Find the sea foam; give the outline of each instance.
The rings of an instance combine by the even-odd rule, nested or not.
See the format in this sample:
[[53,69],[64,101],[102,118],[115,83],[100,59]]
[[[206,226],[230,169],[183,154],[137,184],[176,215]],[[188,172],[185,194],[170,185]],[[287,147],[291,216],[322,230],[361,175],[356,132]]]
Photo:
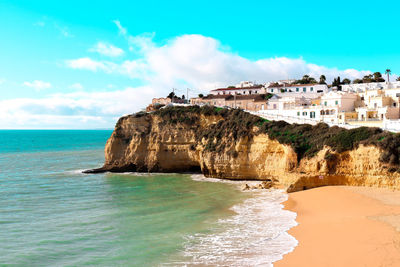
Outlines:
[[[209,233],[199,233],[186,237],[187,241],[183,252],[182,252],[184,260],[170,264],[177,266],[272,266],[273,262],[282,259],[283,255],[291,252],[298,243],[296,239],[287,233],[289,229],[297,225],[296,220],[296,213],[284,209],[281,203],[287,200],[288,196],[283,190],[254,190],[249,192],[250,197],[245,200],[241,203],[234,206],[230,209],[236,214],[220,220]],[[222,181],[218,179],[211,179],[206,178],[204,181]],[[199,176],[194,176],[194,180],[204,180]],[[232,181],[227,181],[230,183],[239,183]]]

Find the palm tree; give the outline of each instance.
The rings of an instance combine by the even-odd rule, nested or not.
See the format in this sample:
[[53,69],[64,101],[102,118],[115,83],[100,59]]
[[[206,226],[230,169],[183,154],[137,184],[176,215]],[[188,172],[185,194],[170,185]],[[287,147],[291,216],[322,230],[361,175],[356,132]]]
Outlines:
[[387,73],[387,78],[388,78],[387,82],[389,83],[390,82],[389,77],[390,73],[391,75],[391,70],[390,69],[386,69],[385,72],[386,75]]

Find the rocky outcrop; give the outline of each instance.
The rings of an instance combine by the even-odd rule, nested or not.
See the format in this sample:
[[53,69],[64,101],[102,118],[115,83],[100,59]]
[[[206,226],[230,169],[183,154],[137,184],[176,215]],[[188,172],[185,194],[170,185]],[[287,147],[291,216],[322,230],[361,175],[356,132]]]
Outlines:
[[105,148],[105,165],[101,168],[86,172],[123,172],[127,171],[148,172],[202,172],[205,176],[228,179],[253,180],[264,180],[273,183],[274,187],[284,188],[289,192],[327,185],[357,185],[386,187],[400,189],[400,173],[391,171],[389,165],[380,161],[382,150],[374,145],[360,145],[355,149],[339,153],[326,146],[313,156],[301,158],[290,145],[280,143],[272,139],[265,133],[259,133],[257,126],[250,129],[247,135],[238,136],[235,140],[231,135],[221,136],[211,141],[225,144],[217,149],[208,149],[210,141],[203,137],[201,133],[225,118],[218,115],[195,114],[196,118],[195,123],[189,123],[177,121],[171,122],[156,114],[140,116],[131,115],[120,118],[112,135],[107,142]]

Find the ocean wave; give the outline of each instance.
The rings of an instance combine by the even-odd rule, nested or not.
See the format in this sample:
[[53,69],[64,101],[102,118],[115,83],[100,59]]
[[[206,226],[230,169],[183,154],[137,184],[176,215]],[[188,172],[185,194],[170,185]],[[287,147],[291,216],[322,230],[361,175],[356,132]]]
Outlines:
[[298,241],[287,233],[289,229],[297,225],[296,220],[296,213],[284,209],[281,203],[287,200],[288,196],[283,190],[260,190],[247,192],[253,195],[241,203],[232,207],[231,210],[235,212],[235,215],[219,220],[215,227],[212,229],[212,233],[199,233],[186,237],[186,242],[183,254],[182,261],[170,263],[175,266],[272,266],[273,262],[282,259],[283,255],[292,251],[297,245]]

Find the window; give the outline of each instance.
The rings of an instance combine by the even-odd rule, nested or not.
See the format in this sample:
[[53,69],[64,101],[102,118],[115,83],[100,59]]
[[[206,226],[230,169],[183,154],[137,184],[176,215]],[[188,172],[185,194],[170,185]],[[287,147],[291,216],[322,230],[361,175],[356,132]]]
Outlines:
[[276,104],[273,104],[273,109],[276,109]]
[[257,94],[257,91],[255,91],[255,94]]
[[324,105],[327,106],[327,101],[326,102],[325,100]]
[[300,116],[300,112],[297,112],[297,116]]
[[314,90],[313,86],[312,88],[311,86],[310,91],[313,92]]
[[336,99],[335,104],[336,105],[338,105],[338,101]]
[[296,92],[299,92],[299,88],[296,88]]
[[271,93],[275,92],[274,91],[274,89],[271,89]]
[[303,90],[303,92],[306,92],[306,87],[304,87]]

